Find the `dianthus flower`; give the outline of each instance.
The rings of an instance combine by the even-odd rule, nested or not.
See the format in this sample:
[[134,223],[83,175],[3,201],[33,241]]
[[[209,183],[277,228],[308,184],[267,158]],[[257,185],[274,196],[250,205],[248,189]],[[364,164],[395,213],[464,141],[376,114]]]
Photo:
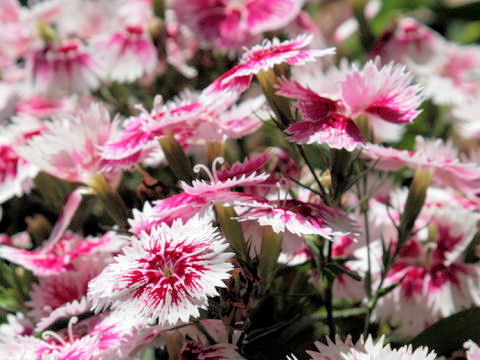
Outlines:
[[175,0],[171,6],[176,12],[180,23],[187,25],[193,32],[199,35],[204,42],[214,45],[216,49],[233,52],[245,46],[250,46],[261,39],[262,32],[282,28],[297,16],[300,11],[304,0],[279,0],[275,1],[269,0],[243,0],[239,1],[223,0],[212,1],[200,0]]
[[[421,88],[417,85],[411,85],[412,75],[406,71],[405,66],[390,64],[380,67],[377,62],[369,61],[361,71],[355,65],[349,70],[344,73],[338,72],[339,86],[336,93],[326,92],[316,92],[295,81],[282,80],[278,86],[278,94],[296,100],[295,105],[303,115],[304,119],[289,126],[286,130],[293,142],[300,143],[326,143],[332,148],[352,150],[358,145],[365,143],[357,124],[352,120],[359,115],[365,114],[372,118],[395,124],[402,124],[410,122],[419,114],[418,107],[422,101]],[[371,131],[376,132],[374,123]]]
[[133,237],[130,246],[125,248],[123,254],[119,255],[99,276],[90,282],[88,295],[97,311],[111,304],[114,310],[122,312],[132,318],[138,317],[145,320],[157,322],[161,325],[166,324],[176,324],[179,320],[185,322],[192,316],[197,317],[199,308],[206,308],[208,297],[218,295],[216,287],[225,287],[223,280],[228,278],[232,265],[227,261],[233,254],[223,252],[228,246],[208,220],[195,217],[184,223],[180,220],[173,222],[171,226],[163,223],[153,228],[149,234],[143,232],[137,237]]
[[292,65],[302,65],[308,62],[314,61],[318,58],[328,55],[332,55],[336,52],[334,48],[321,49],[303,49],[310,44],[313,38],[312,36],[301,35],[294,39],[281,42],[276,38],[271,41],[265,40],[263,44],[254,46],[243,54],[238,64],[219,77],[204,90],[205,95],[209,95],[226,91],[244,92],[249,86],[254,76],[262,71],[266,71],[282,63],[286,63]]
[[327,344],[323,344],[319,342],[314,343],[319,351],[307,351],[311,359],[332,360],[344,359],[345,360],[407,360],[433,360],[437,357],[434,351],[429,352],[427,348],[417,348],[414,352],[411,346],[404,346],[397,349],[392,349],[389,344],[384,346],[384,337],[374,343],[370,335],[365,342],[362,337],[354,346],[349,336],[344,343],[337,336],[335,343],[327,338]]
[[445,143],[440,139],[434,140],[425,139],[417,135],[416,140],[415,151],[400,150],[371,144],[363,151],[362,156],[371,159],[375,164],[376,169],[391,171],[399,170],[404,167],[409,167],[415,169],[420,168],[429,171],[433,174],[433,182],[437,183],[468,194],[474,194],[480,191],[480,166],[473,162],[464,162],[459,159],[458,151],[450,140]]
[[114,184],[120,174],[113,171],[106,171],[104,167],[112,168],[111,163],[100,157],[99,147],[107,143],[114,135],[117,130],[117,120],[111,121],[110,116],[106,108],[99,104],[91,104],[87,109],[74,116],[57,118],[50,123],[45,123],[46,129],[41,135],[34,137],[23,146],[18,146],[14,149],[24,158],[44,171],[56,177],[73,182],[89,183],[97,174],[103,174]]

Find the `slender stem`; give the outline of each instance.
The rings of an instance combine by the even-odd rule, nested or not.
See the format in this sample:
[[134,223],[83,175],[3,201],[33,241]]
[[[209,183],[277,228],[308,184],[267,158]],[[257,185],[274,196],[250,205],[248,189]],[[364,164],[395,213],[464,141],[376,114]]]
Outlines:
[[322,184],[320,180],[317,176],[314,169],[307,156],[302,146],[297,144],[297,148],[300,154],[304,160],[312,175],[320,190],[323,195],[321,196],[324,201],[328,204],[329,203],[325,189]]
[[[328,274],[326,274],[326,278],[327,282],[325,292],[325,305],[327,313],[327,323],[329,330],[329,335],[330,339],[335,340],[335,326],[333,312],[333,287],[334,279]],[[328,241],[327,263],[331,263],[332,257],[332,247],[333,243],[332,241]]]
[[119,226],[121,230],[127,230],[128,209],[120,196],[117,191],[110,186],[106,181],[102,174],[97,174],[86,184],[91,188],[102,204],[104,208],[109,215],[115,222]]

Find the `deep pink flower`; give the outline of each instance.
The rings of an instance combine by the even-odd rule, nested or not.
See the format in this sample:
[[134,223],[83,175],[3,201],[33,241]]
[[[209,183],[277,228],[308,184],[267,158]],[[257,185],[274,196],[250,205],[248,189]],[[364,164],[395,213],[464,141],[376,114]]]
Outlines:
[[282,63],[287,63],[291,65],[302,65],[308,62],[315,61],[317,58],[336,53],[334,48],[321,49],[303,49],[312,41],[313,37],[301,35],[294,39],[281,42],[276,38],[271,41],[265,40],[263,44],[255,46],[243,54],[238,65],[235,66],[217,79],[204,90],[205,95],[209,95],[229,90],[239,92],[243,92],[249,87],[254,75],[261,71],[265,71],[273,67]]
[[15,196],[20,196],[24,193],[28,193],[33,185],[33,180],[38,172],[38,167],[30,163],[19,155],[16,151],[16,146],[24,144],[31,138],[43,132],[44,126],[42,122],[36,119],[28,117],[14,118],[13,123],[5,127],[0,126],[1,131],[0,138],[0,204]]
[[396,65],[392,62],[380,68],[375,62],[369,61],[361,71],[354,68],[352,72],[347,74],[345,79],[341,84],[342,94],[342,98],[352,116],[364,113],[376,116],[386,121],[399,124],[411,122],[421,111],[416,110],[422,102],[421,89],[420,85],[410,85],[413,78],[412,74],[407,71],[405,66],[401,65]]
[[91,360],[95,359],[110,360],[124,358],[129,354],[123,353],[123,347],[134,331],[131,322],[120,321],[110,315],[106,316],[102,314],[82,321],[77,324],[78,319],[74,317],[69,320],[68,328],[60,330],[57,334],[51,331],[44,331],[41,339],[31,336],[18,336],[13,339],[0,339],[0,357],[5,358],[24,360],[22,359],[42,360],[46,359],[59,360]]
[[295,18],[300,11],[304,0],[243,0],[239,1],[223,0],[195,0],[191,1],[181,0],[175,0],[172,6],[181,23],[187,25],[195,34],[199,34],[202,40],[218,49],[233,52],[240,49],[244,46],[250,46],[255,42],[259,41],[262,32],[282,28]]
[[111,304],[114,310],[122,312],[132,318],[138,318],[163,324],[176,324],[179,320],[185,322],[192,316],[197,317],[199,308],[206,308],[208,297],[218,295],[216,287],[225,287],[223,280],[228,278],[232,265],[226,261],[233,255],[223,252],[228,246],[208,220],[195,217],[184,223],[175,220],[170,227],[163,223],[151,230],[150,235],[144,232],[138,237],[131,238],[131,246],[124,248],[124,253],[120,255],[96,278],[90,282],[88,295],[97,311]]

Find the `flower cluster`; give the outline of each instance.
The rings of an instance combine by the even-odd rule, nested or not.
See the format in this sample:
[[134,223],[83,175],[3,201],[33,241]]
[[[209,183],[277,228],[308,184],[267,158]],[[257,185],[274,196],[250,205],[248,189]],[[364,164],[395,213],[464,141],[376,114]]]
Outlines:
[[[303,0],[59,0],[32,1],[0,0],[0,358],[45,360],[222,359],[431,360],[458,352],[469,360],[480,360],[478,329],[480,298],[480,206],[479,45],[458,45],[419,20],[455,5],[448,1],[427,12],[413,5],[408,18],[396,4],[381,10],[382,1],[323,2]],[[473,41],[479,24],[447,23],[445,34]],[[456,15],[476,7],[471,4],[459,6]]]

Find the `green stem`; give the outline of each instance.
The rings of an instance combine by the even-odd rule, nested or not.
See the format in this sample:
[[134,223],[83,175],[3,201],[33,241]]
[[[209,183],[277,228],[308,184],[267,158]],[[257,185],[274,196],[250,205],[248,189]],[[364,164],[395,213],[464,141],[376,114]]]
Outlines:
[[115,189],[112,188],[106,181],[102,174],[97,174],[86,183],[93,191],[101,203],[105,210],[120,228],[121,230],[126,231],[128,227],[127,219],[128,217],[128,209],[120,196]]

